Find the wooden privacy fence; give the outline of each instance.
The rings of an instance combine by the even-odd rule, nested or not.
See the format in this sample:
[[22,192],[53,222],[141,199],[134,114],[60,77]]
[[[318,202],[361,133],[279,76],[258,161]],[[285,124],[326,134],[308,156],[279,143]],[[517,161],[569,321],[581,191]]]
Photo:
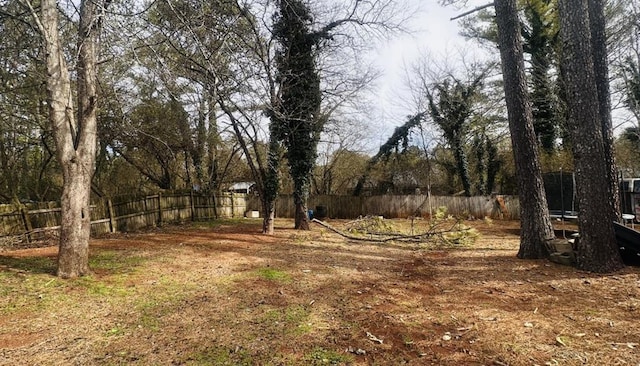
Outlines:
[[[309,209],[316,210],[321,206],[326,210],[326,215],[331,218],[346,219],[352,219],[362,215],[379,215],[388,218],[406,218],[412,216],[428,217],[429,213],[429,197],[425,195],[398,195],[364,196],[318,195],[310,197],[308,204]],[[482,218],[487,217],[503,219],[519,219],[519,203],[518,198],[513,196],[471,197],[431,196],[430,200],[433,213],[440,207],[446,207],[448,213],[456,216]],[[280,195],[276,203],[276,216],[290,218],[294,217],[295,208],[292,195]],[[260,210],[260,202],[258,197],[247,197],[247,210]]]
[[[161,194],[142,197],[120,197],[113,199],[103,199],[93,202],[91,206],[91,228],[92,236],[112,232],[129,232],[148,227],[160,226],[164,223],[171,223],[188,221],[209,220],[215,218],[228,218],[244,216],[246,209],[246,194],[224,193],[213,196],[193,193]],[[23,205],[0,205],[0,237],[25,235],[28,241],[41,239],[56,233],[60,226],[60,214],[61,210],[55,202],[31,203]]]
[[[244,217],[246,211],[261,211],[259,197],[236,193],[225,193],[213,196],[193,193],[155,194],[143,197],[122,197],[97,200],[91,206],[91,226],[92,236],[112,232],[129,232],[148,227],[160,226],[165,223],[208,220],[216,218]],[[314,211],[321,205],[329,218],[352,219],[362,215],[379,215],[389,218],[406,218],[412,216],[429,216],[429,205],[435,213],[438,207],[446,207],[449,214],[465,217],[515,219],[519,219],[519,203],[517,197],[509,196],[485,197],[464,197],[434,196],[430,199],[425,195],[348,196],[328,195],[310,196],[308,207]],[[0,205],[0,238],[24,236],[27,241],[38,240],[55,235],[60,226],[60,209],[55,201],[20,205]],[[279,197],[276,203],[276,213],[278,217],[293,218],[295,209],[292,196],[284,195]]]

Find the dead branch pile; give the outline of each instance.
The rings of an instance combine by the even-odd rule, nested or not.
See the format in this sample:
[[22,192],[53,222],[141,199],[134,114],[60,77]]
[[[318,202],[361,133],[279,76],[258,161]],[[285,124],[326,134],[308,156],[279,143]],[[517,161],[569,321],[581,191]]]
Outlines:
[[362,216],[355,220],[348,222],[345,226],[346,231],[352,234],[371,235],[382,236],[399,234],[396,229],[388,220],[384,220],[383,216],[375,216],[367,215],[369,216],[362,217]]
[[0,252],[22,249],[28,249],[48,247],[57,245],[59,238],[58,231],[46,233],[48,234],[38,233],[38,237],[31,237],[32,232],[29,232],[17,235],[0,236]]
[[334,227],[327,223],[314,218],[312,222],[316,223],[350,240],[382,243],[394,241],[399,242],[411,242],[415,243],[434,242],[441,244],[466,244],[470,241],[474,240],[477,235],[474,229],[462,225],[460,219],[453,222],[445,220],[435,220],[429,223],[427,230],[416,234],[408,234],[397,231],[390,223],[385,222],[384,218],[377,216],[366,216],[350,222],[345,225],[346,231]]

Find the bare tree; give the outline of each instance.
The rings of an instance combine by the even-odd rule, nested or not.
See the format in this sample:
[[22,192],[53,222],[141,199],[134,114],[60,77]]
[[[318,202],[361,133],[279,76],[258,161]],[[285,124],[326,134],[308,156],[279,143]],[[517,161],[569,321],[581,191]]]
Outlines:
[[368,139],[373,134],[363,122],[357,119],[352,119],[345,113],[335,113],[329,120],[318,146],[318,162],[312,178],[313,192],[318,195],[343,194],[353,189],[368,157],[364,153]]
[[56,144],[58,160],[63,172],[63,190],[61,198],[61,225],[57,275],[66,279],[89,274],[88,256],[90,229],[90,201],[91,183],[95,164],[97,123],[96,122],[98,97],[96,65],[101,18],[109,0],[99,1],[84,1],[80,3],[77,58],[77,109],[74,109],[72,81],[65,58],[64,49],[59,31],[59,12],[57,0],[43,0],[40,4],[40,10],[38,14],[30,0],[23,0],[31,12],[34,20],[41,34],[46,52],[47,85],[49,116]]
[[17,0],[3,1],[0,7],[0,32],[3,36],[0,45],[0,200],[4,202],[17,202],[24,199],[33,200],[55,200],[60,194],[60,187],[56,182],[60,177],[55,161],[55,155],[45,106],[46,92],[42,87],[45,74],[44,56],[38,31],[30,22],[31,16]]

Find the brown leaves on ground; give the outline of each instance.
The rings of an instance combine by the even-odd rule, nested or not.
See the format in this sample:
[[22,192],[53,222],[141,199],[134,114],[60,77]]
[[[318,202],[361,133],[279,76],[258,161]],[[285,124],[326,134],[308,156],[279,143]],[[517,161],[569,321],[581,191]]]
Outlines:
[[[205,225],[173,227],[132,235],[119,235],[93,240],[91,250],[92,276],[71,281],[54,278],[55,248],[5,252],[0,257],[0,364],[13,365],[51,364],[87,364],[286,365],[354,364],[359,365],[637,365],[640,361],[640,281],[638,268],[630,267],[613,275],[595,275],[544,261],[517,260],[518,222],[466,222],[480,232],[480,238],[472,246],[439,248],[413,244],[348,242],[318,225],[309,232],[295,232],[290,221],[278,221],[275,237],[260,235],[260,220],[244,220]],[[338,228],[345,223],[333,221]]]

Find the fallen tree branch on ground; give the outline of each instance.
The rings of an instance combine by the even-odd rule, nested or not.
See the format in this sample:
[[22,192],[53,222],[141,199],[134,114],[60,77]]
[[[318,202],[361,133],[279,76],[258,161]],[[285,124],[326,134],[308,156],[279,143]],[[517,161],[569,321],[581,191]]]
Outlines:
[[473,229],[470,228],[454,229],[459,226],[459,222],[456,222],[449,230],[430,230],[421,234],[409,235],[398,233],[376,233],[376,237],[372,236],[375,234],[370,234],[370,237],[355,236],[338,229],[320,220],[313,218],[312,222],[320,225],[336,233],[349,240],[384,243],[392,241],[413,242],[420,242],[437,236],[442,242],[448,243],[452,242],[445,237],[445,235],[451,233],[460,233],[469,232]]
[[315,218],[311,221],[322,226],[346,238],[351,240],[362,241],[368,241],[381,242],[383,241],[379,239],[377,240],[372,238],[370,239],[362,237],[351,235],[340,230],[326,223]]

